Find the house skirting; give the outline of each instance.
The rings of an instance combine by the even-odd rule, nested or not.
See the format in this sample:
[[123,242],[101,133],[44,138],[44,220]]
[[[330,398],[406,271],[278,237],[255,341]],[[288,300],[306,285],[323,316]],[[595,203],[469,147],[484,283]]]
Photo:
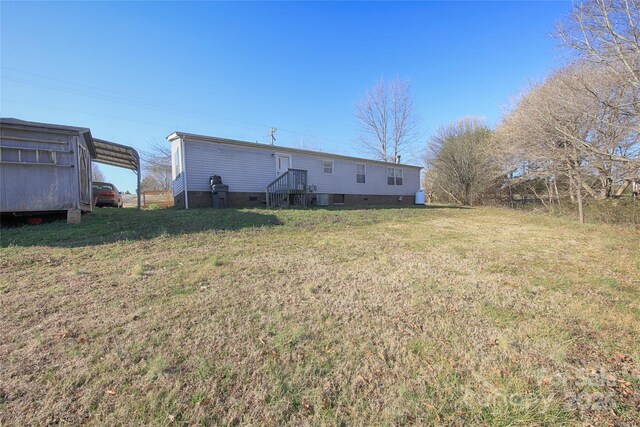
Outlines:
[[[345,205],[397,205],[402,206],[413,205],[415,200],[415,195],[369,195],[345,194]],[[331,204],[337,204],[333,202],[332,197],[330,197]]]
[[[406,206],[414,204],[414,195],[377,195],[345,194],[343,204],[341,195],[337,195],[329,194],[329,204],[337,206],[372,205],[391,205]],[[247,207],[258,207],[265,206],[266,200],[266,196],[264,192],[229,192],[227,198],[227,206],[236,208]],[[204,207],[213,207],[212,192],[204,191],[188,191],[189,208]],[[184,208],[184,191],[173,197],[175,206]],[[315,198],[315,194],[308,194],[308,199],[311,204]]]
[[[266,198],[265,193],[243,192],[229,192],[227,196],[227,207],[259,207],[264,205]],[[188,196],[189,208],[204,207],[213,207],[212,193],[208,191],[189,191]],[[180,208],[184,208],[184,192],[182,192],[175,196],[174,197],[174,205]]]

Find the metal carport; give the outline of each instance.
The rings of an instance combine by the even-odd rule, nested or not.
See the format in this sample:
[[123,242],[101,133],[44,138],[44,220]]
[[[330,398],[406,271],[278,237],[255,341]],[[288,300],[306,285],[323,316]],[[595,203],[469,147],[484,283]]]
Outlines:
[[100,139],[92,138],[92,147],[90,147],[92,161],[133,170],[137,177],[137,208],[140,209],[141,205],[141,196],[140,192],[141,174],[140,158],[138,153],[134,148]]

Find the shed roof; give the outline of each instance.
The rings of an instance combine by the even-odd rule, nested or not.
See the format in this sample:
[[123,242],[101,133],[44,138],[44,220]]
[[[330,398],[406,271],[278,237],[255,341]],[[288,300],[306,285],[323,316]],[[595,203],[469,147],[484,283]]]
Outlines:
[[58,133],[73,134],[82,135],[86,141],[92,160],[96,162],[121,167],[132,170],[136,172],[140,171],[140,159],[136,150],[131,147],[95,138],[93,138],[90,129],[82,127],[62,125],[28,121],[12,118],[0,118],[0,126],[27,129],[50,132],[54,131]]
[[28,121],[12,118],[0,118],[0,127],[36,131],[51,134],[82,135],[89,145],[92,143],[92,137],[90,129],[82,127],[62,125]]
[[169,135],[167,138],[170,141],[180,138],[185,138],[199,141],[226,144],[261,149],[271,149],[283,152],[306,154],[330,158],[334,158],[380,164],[388,166],[396,165],[396,166],[422,169],[421,166],[402,164],[398,164],[372,159],[362,158],[344,155],[288,147],[282,146],[275,146],[244,141],[215,137],[194,134],[176,131]]

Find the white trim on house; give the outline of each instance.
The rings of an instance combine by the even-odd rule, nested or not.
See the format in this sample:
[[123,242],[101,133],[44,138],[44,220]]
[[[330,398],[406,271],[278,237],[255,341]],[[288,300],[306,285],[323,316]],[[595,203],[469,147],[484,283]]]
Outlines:
[[275,152],[274,154],[275,166],[275,175],[276,179],[279,175],[278,174],[280,168],[278,166],[278,158],[281,157],[287,157],[288,159],[288,169],[292,169],[293,167],[293,158],[291,154],[283,153],[279,152]]
[[[402,186],[404,182],[403,179],[404,176],[402,167],[388,167],[387,170],[387,185],[392,186]],[[392,183],[389,182],[389,178],[391,178],[392,182]],[[398,178],[400,181],[400,183],[398,183]]]
[[[359,184],[366,184],[366,163],[356,163],[356,183]],[[363,177],[363,181],[361,182],[358,181],[358,178],[361,174]],[[363,173],[359,173],[359,167],[362,166],[363,166]]]
[[[335,164],[334,160],[327,159],[323,159],[323,173],[326,175],[334,175],[334,170]],[[330,163],[331,165],[331,172],[327,172],[326,169],[326,163]]]
[[182,172],[183,188],[185,204],[185,209],[189,209],[188,200],[188,186],[187,181],[186,162],[186,158],[185,143],[184,138],[180,138],[180,147],[182,154],[181,158],[182,162]]

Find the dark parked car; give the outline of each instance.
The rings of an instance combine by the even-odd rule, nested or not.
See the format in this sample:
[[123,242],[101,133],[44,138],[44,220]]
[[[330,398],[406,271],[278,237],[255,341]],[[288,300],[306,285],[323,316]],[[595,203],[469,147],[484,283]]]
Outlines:
[[121,195],[117,188],[113,184],[109,183],[99,182],[93,182],[93,197],[95,206],[102,206],[123,207],[123,200]]

